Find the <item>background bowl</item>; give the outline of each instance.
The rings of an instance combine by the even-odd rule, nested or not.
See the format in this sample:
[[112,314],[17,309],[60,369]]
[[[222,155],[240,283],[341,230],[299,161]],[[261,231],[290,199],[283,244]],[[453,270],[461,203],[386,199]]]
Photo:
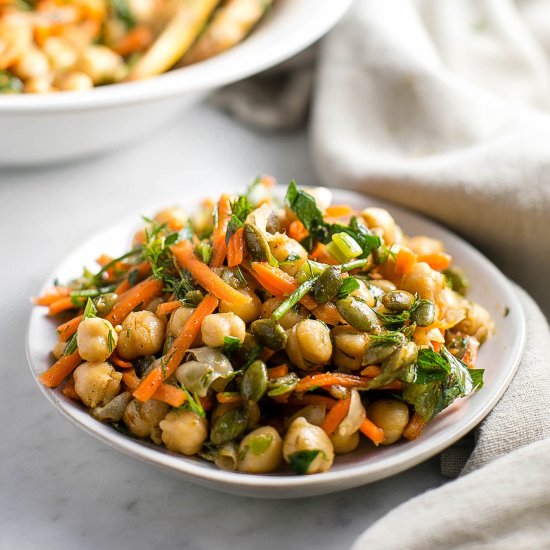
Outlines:
[[185,68],[174,70],[149,80],[104,86],[89,91],[40,95],[21,95],[0,97],[0,165],[13,166],[55,162],[72,159],[111,149],[125,142],[136,139],[167,120],[179,110],[193,104],[209,91],[252,75],[280,63],[307,47],[329,30],[347,10],[353,0],[278,0],[272,10],[246,40],[226,52],[207,60]]

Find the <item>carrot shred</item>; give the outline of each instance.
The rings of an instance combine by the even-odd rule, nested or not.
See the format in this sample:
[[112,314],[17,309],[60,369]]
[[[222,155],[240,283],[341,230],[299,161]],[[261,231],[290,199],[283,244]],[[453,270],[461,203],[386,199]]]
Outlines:
[[125,292],[130,289],[130,283],[128,279],[129,278],[124,278],[116,287],[114,291],[117,294],[121,294]]
[[96,260],[96,263],[102,267],[103,267],[112,261],[114,260],[111,256],[105,254],[101,254]]
[[324,387],[337,384],[346,387],[354,387],[366,385],[371,380],[359,376],[340,373],[332,373],[325,373],[310,375],[306,376],[300,380],[295,389],[296,392],[303,392],[314,387]]
[[43,295],[42,295],[33,299],[35,305],[48,306],[61,298],[69,296],[70,290],[65,287],[54,286],[53,288],[47,289]]
[[365,418],[358,429],[377,446],[384,441],[385,437],[384,431],[379,427],[367,418]]
[[353,213],[353,209],[347,205],[332,205],[327,207],[325,213],[326,211],[326,216],[334,218],[341,218],[349,216]]
[[65,342],[77,331],[79,325],[83,318],[83,315],[79,315],[60,325],[56,329],[58,333],[60,341]]
[[302,222],[298,220],[293,220],[289,225],[287,233],[289,237],[296,240],[300,242],[304,239],[309,235],[309,231],[307,230]]
[[171,248],[179,264],[190,272],[200,285],[217,298],[236,306],[246,305],[251,300],[248,296],[234,289],[216,274],[204,263],[195,256],[192,245],[189,241],[185,241],[176,245]]
[[441,342],[433,341],[431,341],[432,347],[433,345],[433,350],[438,354],[443,346],[443,345]]
[[268,377],[271,378],[277,378],[282,377],[288,374],[288,365],[286,364],[282,364],[277,366],[267,369]]
[[338,261],[327,251],[326,246],[322,243],[318,242],[316,246],[310,254],[309,258],[326,264],[333,265],[338,264]]
[[264,348],[261,354],[261,359],[265,362],[266,362],[277,352],[274,350],[272,350],[268,348]]
[[406,427],[403,433],[403,437],[408,440],[413,440],[417,438],[420,434],[427,422],[422,418],[422,416],[415,412]]
[[227,252],[226,237],[227,227],[231,218],[232,212],[230,198],[228,194],[222,194],[218,203],[218,221],[213,233],[213,253],[210,266],[214,267],[218,267],[222,266]]
[[212,410],[214,406],[214,402],[212,398],[208,395],[203,397],[199,397],[199,400],[204,411],[208,411]]
[[472,337],[468,338],[468,344],[464,355],[462,359],[465,364],[470,368],[474,368],[477,358],[477,356],[480,344],[478,340]]
[[219,301],[217,298],[211,295],[207,295],[187,320],[166,355],[168,359],[166,364],[161,365],[151,370],[133,394],[136,399],[143,402],[151,398],[157,389],[163,381],[172,375],[181,362],[186,352],[199,333],[203,319],[217,308]]
[[438,271],[442,271],[446,269],[450,266],[452,259],[451,255],[441,252],[436,253],[419,255],[417,259],[418,262],[424,262],[428,264],[431,268]]
[[412,268],[413,264],[417,262],[417,257],[415,253],[408,249],[403,247],[404,248],[400,248],[395,259],[395,263],[394,270],[395,274],[399,275],[403,275],[407,273]]
[[73,354],[63,356],[54,363],[50,368],[40,375],[39,379],[45,387],[53,388],[58,386],[82,361],[77,349]]
[[361,375],[370,378],[374,378],[379,375],[381,371],[381,367],[377,365],[369,365],[361,371]]
[[161,303],[156,309],[156,315],[159,317],[166,315],[172,312],[182,306],[181,301],[177,300]]
[[220,403],[242,403],[242,397],[239,393],[235,392],[219,392],[216,396],[217,401]]
[[58,299],[53,302],[49,305],[49,315],[54,316],[64,311],[71,309],[77,309],[70,296],[66,296]]
[[126,371],[122,374],[122,379],[123,383],[127,386],[130,391],[134,391],[138,387],[140,383],[140,379],[135,372],[133,368]]
[[379,388],[381,390],[400,390],[403,388],[403,384],[400,380],[396,380],[394,381],[389,383]]
[[241,264],[244,258],[244,228],[241,227],[232,235],[229,241],[227,251],[227,263],[228,267],[234,267]]
[[187,398],[187,395],[182,389],[167,383],[162,383],[155,392],[153,396],[153,399],[159,400],[167,403],[173,407],[179,407],[183,405]]
[[113,49],[121,56],[126,56],[132,53],[144,50],[152,43],[154,37],[150,29],[144,26],[139,26],[132,29],[124,36],[120,39]]
[[252,262],[251,265],[253,275],[264,288],[266,290],[275,296],[281,296],[292,293],[298,286],[295,279],[280,269],[271,265],[266,262]]
[[350,407],[351,399],[351,395],[345,399],[339,400],[329,411],[321,425],[321,428],[326,432],[328,436],[332,435],[338,426],[347,415]]
[[132,311],[141,304],[145,303],[162,294],[163,282],[159,279],[146,279],[129,290],[124,295],[119,297],[119,301],[115,305],[109,314],[105,315],[105,319],[109,321],[114,326],[120,324],[127,316]]
[[307,405],[325,405],[329,409],[335,406],[339,401],[330,397],[321,395],[313,394],[306,394],[301,396],[293,396],[289,401],[290,404],[302,406]]
[[133,367],[132,363],[124,360],[117,355],[116,350],[108,359],[108,361],[117,366],[124,369],[128,369]]

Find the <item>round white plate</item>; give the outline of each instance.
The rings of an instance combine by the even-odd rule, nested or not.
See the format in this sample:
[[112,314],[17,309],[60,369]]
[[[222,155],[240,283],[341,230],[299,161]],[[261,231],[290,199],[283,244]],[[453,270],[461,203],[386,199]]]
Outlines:
[[[486,307],[495,321],[496,332],[480,350],[477,367],[485,369],[485,386],[469,398],[459,400],[429,423],[419,438],[411,442],[403,441],[388,447],[376,448],[365,440],[354,453],[338,457],[331,471],[310,476],[299,476],[290,474],[254,475],[222,471],[206,461],[174,454],[154,445],[129,438],[92,418],[84,408],[65,396],[58,390],[47,389],[38,382],[38,376],[51,365],[50,351],[56,339],[55,322],[48,318],[43,308],[34,308],[31,316],[27,340],[27,352],[32,372],[45,396],[66,417],[82,429],[118,450],[179,475],[193,482],[222,491],[249,496],[273,498],[304,497],[344,490],[384,478],[416,465],[451,445],[478,424],[495,405],[509,384],[517,368],[523,350],[525,335],[525,320],[521,306],[510,283],[496,267],[471,246],[447,230],[426,219],[398,207],[348,191],[334,190],[334,202],[352,204],[357,210],[370,205],[387,207],[408,235],[422,234],[441,239],[457,265],[465,269],[471,281],[470,298]],[[67,258],[54,272],[43,288],[50,286],[55,278],[65,281],[79,275],[84,265],[94,269],[93,259],[104,253],[115,255],[126,250],[139,219],[136,214],[126,220],[92,237]],[[204,195],[204,191],[190,192],[184,201],[190,213]],[[156,210],[148,207],[141,214]]]

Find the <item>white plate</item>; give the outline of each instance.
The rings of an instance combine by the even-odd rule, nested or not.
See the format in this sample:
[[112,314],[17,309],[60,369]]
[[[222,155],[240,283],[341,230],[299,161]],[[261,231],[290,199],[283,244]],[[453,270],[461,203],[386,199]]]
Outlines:
[[[359,209],[371,205],[387,207],[408,235],[425,234],[442,240],[457,265],[465,269],[471,281],[470,297],[487,308],[495,321],[496,332],[481,349],[477,367],[485,369],[485,387],[472,396],[458,401],[430,422],[416,441],[404,441],[388,447],[376,448],[365,441],[355,452],[337,458],[331,472],[309,476],[299,476],[287,474],[259,475],[242,474],[222,471],[205,461],[173,454],[153,445],[132,439],[95,420],[80,406],[57,390],[51,390],[39,385],[43,393],[62,414],[82,429],[119,450],[179,475],[193,482],[227,492],[243,495],[273,498],[303,497],[333,492],[365,484],[394,474],[418,464],[452,444],[478,424],[494,406],[509,384],[516,370],[523,350],[525,335],[525,320],[521,306],[510,283],[496,267],[471,246],[444,228],[415,214],[395,206],[348,191],[334,190],[334,203],[348,203]],[[44,287],[50,286],[55,278],[65,281],[79,275],[84,264],[93,268],[93,259],[104,253],[115,255],[126,250],[139,218],[136,214],[121,223],[92,237],[65,260],[55,271]],[[51,365],[50,351],[55,341],[55,322],[48,318],[43,308],[35,308],[31,315],[27,341],[27,354],[35,379]],[[191,213],[193,206],[205,195],[202,191],[191,193],[184,199]],[[155,209],[148,207],[141,213],[149,213]]]

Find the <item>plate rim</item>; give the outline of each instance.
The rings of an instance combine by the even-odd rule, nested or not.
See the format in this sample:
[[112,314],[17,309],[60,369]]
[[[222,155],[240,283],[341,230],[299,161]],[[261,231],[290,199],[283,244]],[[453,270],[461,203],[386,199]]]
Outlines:
[[[388,209],[397,218],[402,214],[436,227],[470,253],[473,257],[496,275],[506,293],[506,304],[517,318],[520,328],[510,350],[510,366],[498,389],[477,409],[471,419],[448,437],[445,430],[436,437],[432,434],[420,447],[403,445],[402,452],[387,458],[384,463],[372,465],[368,461],[309,476],[267,474],[261,475],[225,471],[206,466],[203,462],[157,449],[151,444],[130,438],[99,422],[74,403],[62,401],[58,396],[58,390],[47,388],[40,383],[37,374],[40,361],[33,354],[34,345],[31,341],[33,324],[43,322],[47,317],[38,307],[32,307],[27,328],[25,343],[26,354],[31,373],[41,392],[63,416],[87,433],[123,453],[183,477],[192,482],[234,494],[273,498],[292,498],[330,493],[367,484],[396,474],[417,465],[452,445],[481,422],[498,402],[510,384],[517,371],[524,350],[526,337],[526,318],[518,296],[509,279],[487,258],[471,244],[444,226],[414,211],[367,194],[338,188],[328,188],[338,197],[348,195],[349,199],[358,198]],[[120,221],[94,233],[75,248],[54,268],[40,289],[42,293],[55,278],[56,274],[80,252],[102,236],[125,229],[127,233],[137,222],[141,213],[149,212],[166,205],[166,201],[161,204],[154,204],[140,210],[140,214],[131,213]],[[187,202],[194,205],[205,191],[197,191]],[[205,185],[204,189],[218,190]],[[184,204],[183,195],[179,202]],[[178,203],[178,197],[171,202]]]

